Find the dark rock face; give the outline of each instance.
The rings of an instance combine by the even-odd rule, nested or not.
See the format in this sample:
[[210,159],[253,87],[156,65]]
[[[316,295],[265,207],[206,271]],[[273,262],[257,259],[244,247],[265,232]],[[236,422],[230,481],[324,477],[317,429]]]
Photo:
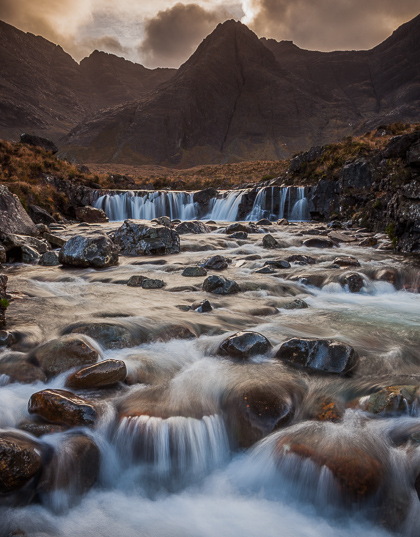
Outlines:
[[226,356],[231,356],[243,359],[252,356],[267,353],[271,347],[271,345],[267,338],[261,334],[249,331],[247,332],[239,332],[224,340],[219,347],[219,354]]
[[83,207],[76,207],[76,216],[77,220],[87,223],[104,223],[108,222],[108,218],[105,212],[101,209],[96,208],[89,206]]
[[348,374],[357,364],[357,357],[353,348],[343,343],[331,340],[304,339],[292,338],[281,345],[275,357],[295,365],[301,366],[308,369],[325,373]]
[[6,326],[6,311],[8,306],[8,302],[6,297],[7,293],[7,287],[8,277],[4,274],[0,274],[0,330]]
[[198,264],[199,266],[208,270],[214,270],[218,271],[223,270],[227,268],[229,264],[228,259],[220,255],[216,255],[202,260]]
[[182,273],[182,276],[187,277],[200,277],[205,276],[207,275],[207,271],[205,268],[201,267],[186,267]]
[[18,198],[8,190],[6,186],[0,184],[0,228],[1,234],[17,234],[34,236],[38,236],[38,230],[26,212]]
[[111,386],[119,382],[123,382],[127,375],[127,371],[125,363],[120,360],[109,359],[81,369],[70,375],[66,381],[66,387],[73,389],[80,389],[99,388]]
[[316,248],[331,248],[335,246],[335,244],[331,239],[327,238],[311,238],[309,239],[308,239],[303,242],[303,246],[307,247]]
[[50,341],[40,346],[33,351],[30,356],[30,360],[37,365],[49,376],[55,376],[73,367],[93,364],[97,362],[100,355],[99,351],[94,346],[87,336],[70,334]]
[[211,229],[203,222],[199,221],[185,221],[176,226],[175,231],[179,234],[195,234],[210,233]]
[[355,258],[350,256],[339,256],[341,257],[336,257],[333,262],[334,265],[337,265],[342,267],[349,266],[354,266],[359,267],[360,265],[359,261]]
[[352,189],[365,190],[369,189],[372,185],[372,173],[370,164],[364,159],[359,159],[344,166],[341,171],[339,179],[340,181],[340,187],[343,189],[354,188]]
[[40,472],[42,465],[42,460],[38,443],[31,440],[25,436],[18,433],[1,432],[0,437],[0,494],[9,494],[17,491],[23,487],[35,476]]
[[58,152],[58,148],[51,140],[37,136],[24,133],[20,137],[20,142],[26,144],[37,147],[39,147],[47,151],[51,151],[54,154]]
[[70,266],[85,267],[102,268],[118,264],[118,250],[115,244],[105,235],[89,237],[79,235],[70,238],[61,249],[59,255],[59,260],[61,264]]
[[206,278],[203,284],[203,290],[211,293],[224,295],[233,294],[240,292],[240,287],[235,281],[226,279],[225,277],[213,275]]
[[43,224],[48,225],[56,222],[55,218],[49,214],[46,210],[36,205],[29,205],[29,214],[33,222],[37,224]]
[[130,256],[149,255],[163,255],[179,253],[180,249],[180,240],[177,232],[164,226],[150,226],[143,224],[138,224],[127,219],[122,226],[115,232],[114,239],[115,243],[120,247],[121,254]]
[[217,197],[218,192],[215,188],[211,187],[194,193],[193,198],[193,203],[207,204],[212,199]]
[[64,390],[43,390],[32,395],[28,404],[28,410],[30,414],[34,414],[44,419],[49,422],[70,426],[81,426],[85,425],[90,426],[94,425],[98,417],[97,412],[93,405],[83,399],[68,391]]

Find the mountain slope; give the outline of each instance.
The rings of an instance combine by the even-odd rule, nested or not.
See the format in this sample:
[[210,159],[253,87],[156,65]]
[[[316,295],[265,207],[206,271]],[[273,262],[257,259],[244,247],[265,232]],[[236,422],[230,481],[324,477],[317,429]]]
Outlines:
[[240,22],[228,21],[220,25],[203,42],[173,78],[145,97],[129,104],[99,113],[76,127],[63,141],[64,150],[85,161],[136,164],[157,163],[170,166],[185,167],[205,163],[233,162],[245,159],[279,159],[314,145],[327,143],[383,122],[420,120],[420,52],[420,16],[398,29],[386,42],[369,51],[322,53],[302,50],[288,42],[278,43],[272,40],[261,40]]

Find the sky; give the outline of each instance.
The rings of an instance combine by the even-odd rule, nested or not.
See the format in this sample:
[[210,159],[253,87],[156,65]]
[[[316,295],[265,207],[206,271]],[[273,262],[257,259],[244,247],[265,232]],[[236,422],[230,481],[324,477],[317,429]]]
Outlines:
[[0,0],[0,19],[28,32],[34,33],[60,45],[78,61],[96,49],[112,53],[151,68],[158,67],[179,67],[194,51],[199,44],[219,23],[229,19],[240,20],[260,36],[278,40],[292,40],[301,48],[324,51],[337,50],[355,50],[371,48],[384,40],[399,26],[420,13],[420,0],[227,0],[184,0],[180,2],[165,0]]

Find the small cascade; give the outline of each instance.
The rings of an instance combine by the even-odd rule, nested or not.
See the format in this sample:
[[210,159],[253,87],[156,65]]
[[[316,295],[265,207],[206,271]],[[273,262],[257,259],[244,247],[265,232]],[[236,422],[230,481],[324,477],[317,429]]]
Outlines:
[[245,219],[249,221],[254,221],[262,218],[266,218],[273,221],[278,219],[285,218],[294,221],[304,221],[309,219],[308,201],[305,196],[305,187],[269,187],[259,190],[250,213]]
[[297,187],[298,198],[293,207],[288,220],[297,221],[303,221],[308,219],[308,201],[305,196],[305,191],[304,187]]
[[227,196],[219,199],[212,200],[213,205],[210,211],[205,219],[213,220],[218,221],[235,221],[237,217],[239,206],[242,200],[242,197],[244,193],[243,191],[233,191],[229,192]]

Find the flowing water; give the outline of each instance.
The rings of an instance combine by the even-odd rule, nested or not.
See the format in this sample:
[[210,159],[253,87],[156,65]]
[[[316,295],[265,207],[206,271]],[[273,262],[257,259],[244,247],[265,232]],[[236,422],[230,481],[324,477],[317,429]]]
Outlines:
[[[79,428],[96,442],[101,454],[98,482],[83,496],[71,479],[75,464],[65,447],[71,431],[41,436],[40,443],[54,451],[57,484],[65,471],[68,484],[40,494],[29,504],[4,502],[0,510],[0,535],[64,536],[228,537],[251,536],[321,537],[384,536],[394,532],[413,537],[418,536],[419,500],[413,484],[420,470],[420,418],[417,399],[397,411],[382,415],[369,414],[362,402],[381,387],[395,385],[420,385],[419,271],[414,262],[384,251],[343,244],[329,251],[301,246],[313,224],[269,228],[284,247],[275,251],[262,248],[262,234],[250,234],[247,241],[234,241],[219,231],[204,235],[182,235],[180,254],[158,258],[121,258],[118,266],[101,270],[16,265],[6,268],[10,291],[19,292],[8,311],[9,328],[17,337],[14,351],[26,353],[39,344],[68,331],[76,323],[110,323],[123,328],[131,336],[131,346],[102,348],[102,359],[117,358],[126,362],[130,383],[117,389],[76,392],[97,404],[101,416],[94,428]],[[353,346],[360,358],[357,370],[349,377],[313,375],[286,366],[273,356],[281,343],[293,336],[335,339]],[[380,464],[380,486],[367,500],[349,499],[340,487],[329,460],[350,450],[361,450],[369,468]],[[27,406],[30,395],[47,387],[63,389],[68,371],[48,381],[31,384],[9,383],[7,375],[0,378],[0,430],[11,430],[29,418]],[[229,296],[212,295],[201,290],[202,278],[184,278],[181,270],[216,252],[233,260],[223,274],[239,283],[242,292]],[[221,341],[241,329],[262,332],[274,346],[270,352],[241,362],[217,355]],[[352,294],[340,277],[349,270],[332,264],[337,255],[354,255],[362,266],[350,268],[364,276],[361,292]],[[254,273],[267,261],[294,255],[311,255],[318,263],[303,266],[293,261],[291,268],[268,274]],[[329,397],[343,406],[343,417],[338,422],[313,419],[318,400]],[[166,281],[164,289],[146,290],[125,285],[135,273]],[[293,451],[293,438],[299,440],[299,450],[320,447],[320,464]],[[69,227],[66,235],[116,229],[118,223],[99,226]],[[185,310],[187,305],[208,297],[214,309],[205,314]],[[306,301],[308,309],[288,309],[296,298]],[[232,212],[241,194],[231,193],[229,202]],[[267,410],[271,398],[278,404],[275,417]],[[295,215],[301,216],[305,210],[302,196]],[[217,200],[212,210],[224,214]],[[179,340],[184,329],[193,337]],[[280,406],[283,418],[275,425]]]

